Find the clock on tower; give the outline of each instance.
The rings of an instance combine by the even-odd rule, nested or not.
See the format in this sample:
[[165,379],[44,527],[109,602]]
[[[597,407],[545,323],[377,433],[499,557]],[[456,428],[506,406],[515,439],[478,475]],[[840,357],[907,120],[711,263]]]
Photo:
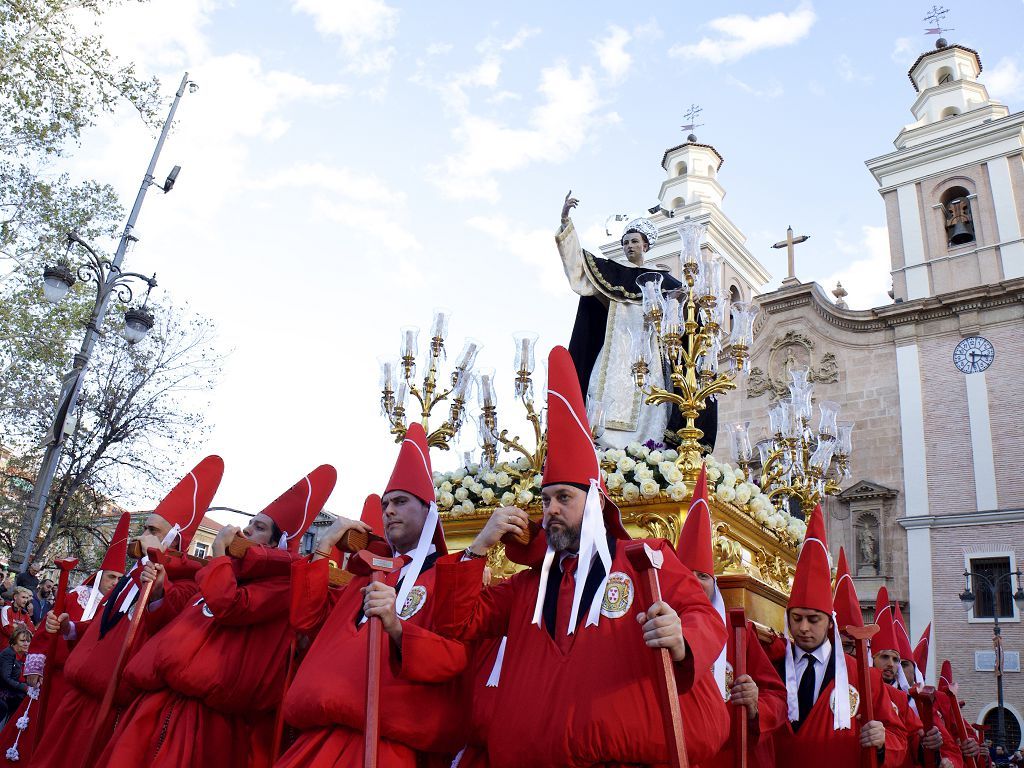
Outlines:
[[994,362],[995,350],[991,342],[983,337],[976,336],[963,339],[956,346],[953,353],[953,361],[957,368],[965,374],[978,373],[986,370]]

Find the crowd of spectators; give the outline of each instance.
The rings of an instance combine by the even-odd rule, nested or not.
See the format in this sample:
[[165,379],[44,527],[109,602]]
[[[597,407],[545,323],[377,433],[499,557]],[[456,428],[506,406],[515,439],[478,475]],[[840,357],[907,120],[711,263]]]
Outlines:
[[0,728],[19,706],[29,687],[24,671],[24,665],[29,646],[34,633],[52,607],[55,586],[53,580],[41,575],[38,565],[33,565],[25,573],[16,573],[10,569],[5,569],[0,580],[0,656]]

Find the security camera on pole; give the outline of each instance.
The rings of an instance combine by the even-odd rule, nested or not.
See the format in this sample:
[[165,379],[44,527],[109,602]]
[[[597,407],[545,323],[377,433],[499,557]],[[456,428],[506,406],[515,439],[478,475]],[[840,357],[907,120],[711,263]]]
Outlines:
[[[137,239],[133,232],[143,201],[150,186],[155,184],[166,193],[173,188],[181,166],[174,167],[163,185],[156,184],[154,177],[155,168],[181,98],[187,86],[192,93],[197,89],[185,73],[174,98],[112,261],[101,258],[87,243],[74,233],[68,235],[68,251],[75,244],[82,246],[89,253],[89,260],[77,270],[79,278],[97,284],[97,297],[80,351],[75,357],[71,371],[65,376],[51,426],[43,440],[46,450],[12,555],[12,563],[23,573],[32,561],[32,550],[40,530],[54,476],[63,451],[68,422],[75,410],[91,353],[101,330],[112,295],[128,304],[133,296],[129,281],[130,277],[147,283],[150,291],[156,284],[155,278],[122,271],[122,264],[129,244]],[[56,304],[66,295],[75,280],[68,264],[63,263],[44,270],[44,292],[48,301]],[[144,305],[126,310],[124,336],[131,344],[141,340],[153,326],[153,319]]]

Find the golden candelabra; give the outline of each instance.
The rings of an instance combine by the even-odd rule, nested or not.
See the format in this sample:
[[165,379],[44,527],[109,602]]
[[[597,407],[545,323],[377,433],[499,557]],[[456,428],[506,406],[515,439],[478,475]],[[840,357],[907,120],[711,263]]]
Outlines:
[[[450,375],[450,386],[441,385],[440,365],[445,356],[445,341],[450,313],[442,308],[434,311],[426,360],[426,370],[420,383],[416,384],[416,378],[419,329],[413,326],[403,327],[399,358],[380,359],[381,410],[388,419],[397,442],[403,439],[407,429],[407,413],[411,398],[418,404],[420,420],[427,435],[428,445],[445,450],[449,449],[452,439],[459,433],[465,417],[466,403],[474,378],[473,367],[482,344],[473,339],[467,339]],[[430,418],[435,407],[450,399],[446,420],[434,430],[430,430]]]
[[[686,423],[677,432],[680,443],[676,462],[688,484],[696,482],[702,461],[701,438],[705,435],[695,422],[711,398],[737,387],[735,377],[749,368],[748,354],[753,338],[753,323],[759,308],[748,302],[731,302],[732,328],[728,340],[733,371],[719,371],[725,302],[721,284],[722,260],[709,251],[702,252],[700,245],[707,225],[688,223],[680,227],[684,283],[678,288],[663,290],[664,274],[657,272],[644,273],[637,281],[641,288],[644,317],[643,330],[631,334],[631,360],[635,386],[643,393],[647,404],[671,403],[680,411]],[[648,379],[655,365],[666,372],[671,389],[649,384]]]
[[749,421],[731,425],[733,453],[740,467],[748,477],[752,476],[754,463],[760,463],[759,485],[779,509],[791,498],[797,498],[806,516],[827,496],[839,494],[841,480],[850,477],[853,422],[838,422],[840,406],[832,401],[819,401],[820,420],[816,431],[811,428],[813,409],[813,384],[808,379],[808,368],[791,368],[790,397],[781,400],[769,410],[771,436],[757,444],[756,462],[749,435]]

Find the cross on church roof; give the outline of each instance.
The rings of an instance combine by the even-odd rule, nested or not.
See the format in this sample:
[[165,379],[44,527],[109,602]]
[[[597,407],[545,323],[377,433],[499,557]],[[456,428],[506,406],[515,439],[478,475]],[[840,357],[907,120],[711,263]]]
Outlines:
[[772,248],[776,249],[787,248],[788,270],[788,275],[783,281],[783,285],[799,284],[795,274],[795,259],[794,246],[808,240],[811,235],[803,235],[794,237],[792,226],[787,227],[787,236],[786,240],[773,244]]
[[942,22],[949,11],[945,8],[934,4],[929,12],[923,20],[927,22],[931,22],[933,26],[925,30],[925,34],[930,35],[939,35],[947,31],[953,31],[953,28],[946,28],[942,27]]
[[698,105],[692,104],[684,114],[684,118],[688,121],[681,126],[681,130],[691,132],[703,125],[696,122],[700,113],[704,110]]

